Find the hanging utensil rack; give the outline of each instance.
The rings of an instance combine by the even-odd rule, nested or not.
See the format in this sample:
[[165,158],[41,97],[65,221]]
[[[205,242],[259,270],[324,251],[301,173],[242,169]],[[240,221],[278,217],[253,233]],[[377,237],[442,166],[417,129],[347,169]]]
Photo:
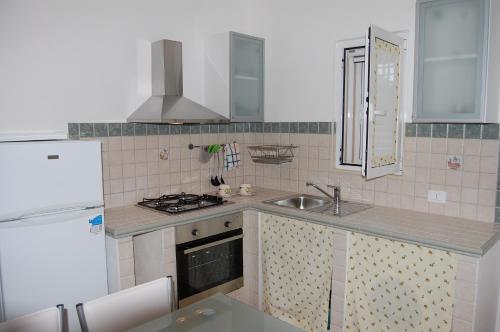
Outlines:
[[268,164],[281,164],[285,163],[292,162],[294,157],[294,153],[298,146],[294,145],[257,145],[255,146],[249,146],[248,149],[253,162],[257,163]]
[[[206,151],[207,151],[209,145],[195,145],[191,143],[188,145],[188,149],[191,150],[195,149],[196,148],[201,148]],[[224,143],[220,143],[218,144],[222,146],[226,144]],[[235,141],[231,142],[234,143],[238,143]]]

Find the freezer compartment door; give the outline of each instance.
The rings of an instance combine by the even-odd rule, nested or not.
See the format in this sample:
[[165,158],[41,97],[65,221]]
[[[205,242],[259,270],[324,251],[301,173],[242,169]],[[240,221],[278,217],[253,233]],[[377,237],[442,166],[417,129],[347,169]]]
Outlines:
[[0,143],[0,210],[0,220],[17,217],[27,211],[31,212],[41,210],[84,205],[95,206],[102,205],[103,200],[102,183],[101,144],[96,141],[41,141],[34,142]]
[[9,319],[59,304],[64,304],[68,310],[70,326],[79,330],[75,309],[75,305],[107,294],[107,284],[103,214],[103,209],[92,210],[28,219],[21,221],[0,223],[0,277],[4,318]]

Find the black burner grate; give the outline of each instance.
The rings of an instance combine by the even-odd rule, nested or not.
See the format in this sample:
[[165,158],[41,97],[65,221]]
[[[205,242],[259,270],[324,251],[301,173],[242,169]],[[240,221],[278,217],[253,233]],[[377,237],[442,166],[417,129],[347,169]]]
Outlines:
[[222,197],[204,194],[204,195],[187,194],[183,192],[183,193],[176,195],[163,195],[157,198],[145,198],[137,204],[139,205],[160,211],[166,212],[172,214],[174,214],[220,205],[225,202]]

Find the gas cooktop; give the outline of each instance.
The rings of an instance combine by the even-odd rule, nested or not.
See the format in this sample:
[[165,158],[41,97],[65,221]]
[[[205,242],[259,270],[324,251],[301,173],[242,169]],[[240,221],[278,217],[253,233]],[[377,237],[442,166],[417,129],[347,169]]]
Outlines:
[[144,198],[138,205],[171,214],[175,214],[221,205],[227,202],[223,198],[218,196],[205,194],[201,195],[189,194],[182,192],[181,194],[167,195],[163,195],[157,198]]

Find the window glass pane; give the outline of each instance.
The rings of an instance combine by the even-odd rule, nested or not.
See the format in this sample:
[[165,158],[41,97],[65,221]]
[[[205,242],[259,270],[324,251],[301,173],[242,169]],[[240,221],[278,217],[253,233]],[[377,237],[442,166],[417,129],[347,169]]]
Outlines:
[[343,87],[344,85],[342,128],[342,153],[341,164],[361,166],[362,158],[363,113],[364,105],[365,47],[344,49],[344,76]]

